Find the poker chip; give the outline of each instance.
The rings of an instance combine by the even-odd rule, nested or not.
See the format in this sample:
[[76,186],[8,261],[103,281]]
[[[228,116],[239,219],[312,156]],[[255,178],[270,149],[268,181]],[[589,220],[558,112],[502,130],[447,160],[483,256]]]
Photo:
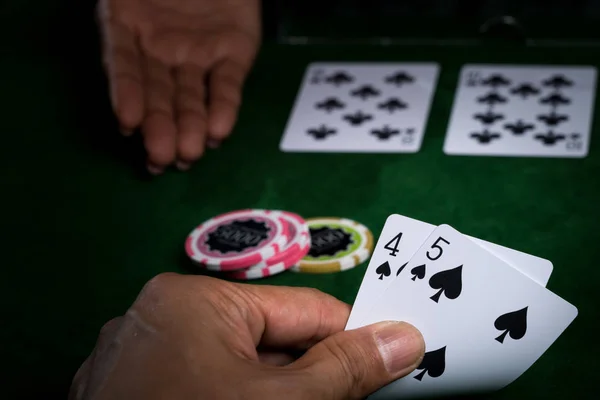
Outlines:
[[246,209],[225,213],[208,220],[198,226],[188,235],[185,245],[186,253],[192,260],[208,270],[217,271],[231,271],[244,269],[270,259],[281,252],[282,248],[287,244],[289,235],[288,229],[290,225],[287,221],[293,219],[287,214],[280,211],[253,209]]
[[358,222],[343,218],[327,217],[323,218],[313,218],[306,221],[309,227],[311,239],[311,247],[307,255],[294,266],[290,267],[290,271],[305,273],[326,273],[343,271],[353,268],[367,260],[373,249],[373,236],[369,229]]
[[300,215],[286,211],[277,211],[281,213],[281,217],[287,225],[288,239],[287,243],[283,247],[280,252],[274,255],[265,261],[265,265],[272,265],[278,263],[296,255],[299,251],[309,245],[311,241],[309,227],[306,221]]
[[264,262],[244,270],[230,272],[225,274],[227,277],[240,280],[250,280],[264,278],[278,274],[288,270],[298,263],[310,250],[310,243],[307,243],[294,254],[289,256],[284,260],[267,266]]
[[204,269],[221,273],[223,277],[241,280],[251,280],[273,276],[288,270],[304,273],[327,273],[348,270],[366,261],[373,249],[373,237],[368,228],[358,222],[344,218],[330,217],[305,219],[296,213],[280,210],[244,209],[219,215],[206,221],[192,230],[185,241],[185,250],[190,259]]
[[271,276],[285,271],[294,265],[307,254],[310,249],[310,234],[308,225],[302,217],[294,213],[285,211],[281,211],[281,217],[288,226],[288,242],[283,247],[280,252],[257,264],[247,269],[228,273],[225,276],[237,279],[256,279]]

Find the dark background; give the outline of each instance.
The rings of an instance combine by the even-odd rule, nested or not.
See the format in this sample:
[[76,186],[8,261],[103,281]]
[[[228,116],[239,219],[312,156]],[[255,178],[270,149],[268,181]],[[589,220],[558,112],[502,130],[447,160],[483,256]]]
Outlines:
[[[447,0],[398,1],[390,0],[313,0],[299,1],[275,1],[278,6],[278,23],[277,36],[284,41],[303,44],[305,38],[314,43],[331,41],[356,42],[385,38],[404,43],[473,44],[486,37],[508,36],[512,39],[527,40],[529,45],[572,44],[576,42],[589,45],[600,39],[600,30],[595,28],[600,18],[600,1],[594,0]],[[501,16],[512,16],[517,22],[517,29],[505,29],[494,22]]]
[[[3,318],[0,333],[3,392],[7,398],[65,398],[76,369],[92,349],[100,326],[107,320],[123,313],[147,280],[163,271],[189,272],[189,266],[181,251],[186,234],[196,223],[224,211],[252,206],[289,209],[307,216],[338,215],[359,220],[378,235],[387,215],[397,212],[433,223],[448,223],[472,235],[553,260],[556,269],[548,287],[580,308],[580,317],[534,368],[505,391],[488,398],[594,398],[598,362],[596,341],[598,233],[600,186],[598,144],[593,138],[589,156],[581,160],[470,158],[444,156],[441,147],[459,68],[466,62],[557,63],[598,65],[599,1],[311,1],[267,2],[265,9],[267,38],[246,89],[243,109],[233,137],[217,152],[209,152],[199,165],[187,174],[173,172],[153,181],[143,173],[144,155],[139,138],[127,141],[120,137],[108,101],[93,13],[95,1],[57,0],[5,0],[0,3],[0,127],[1,255],[0,300]],[[322,60],[438,61],[443,68],[421,152],[412,156],[283,154],[276,149],[302,74],[308,62]],[[362,278],[364,266],[348,272],[319,277],[284,274],[262,283],[318,287],[351,304]],[[481,24],[506,13],[518,18],[521,29],[494,29],[487,36],[480,33]]]
[[[476,43],[486,36],[481,33],[485,26],[499,26],[494,21],[503,16],[513,16],[518,25],[518,29],[491,29],[491,33],[517,30],[522,40],[525,34],[529,45],[552,45],[595,44],[600,38],[600,30],[596,28],[600,19],[600,0],[377,0],[264,0],[264,24],[267,39],[277,39],[282,42],[302,43],[304,38],[314,42],[329,41],[356,42],[379,38],[387,38],[397,41],[452,44]],[[6,33],[3,40],[14,41],[14,34],[25,34],[28,40],[33,35],[62,32],[77,41],[83,37],[77,34],[92,29],[93,10],[96,0],[60,0],[53,2],[34,0],[4,0],[0,5],[0,15],[5,21],[0,31]]]

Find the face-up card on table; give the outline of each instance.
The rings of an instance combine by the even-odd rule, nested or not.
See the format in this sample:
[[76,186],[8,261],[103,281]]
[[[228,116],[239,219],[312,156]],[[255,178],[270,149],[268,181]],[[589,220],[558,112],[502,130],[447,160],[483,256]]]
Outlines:
[[439,68],[437,64],[419,63],[312,63],[307,69],[280,144],[280,150],[287,152],[343,152],[360,153],[371,152],[394,153],[415,153],[420,149],[438,75]]
[[578,313],[575,307],[532,280],[459,232],[446,225],[440,225],[428,238],[392,284],[379,299],[363,322],[365,325],[386,320],[405,321],[415,326],[423,335],[426,345],[425,358],[414,372],[377,392],[372,398],[407,398],[430,395],[445,395],[492,391],[504,387],[519,377],[541,356],[572,322]]
[[586,157],[589,147],[596,86],[596,68],[583,66],[538,66],[466,65],[462,69],[444,145],[444,153],[452,155],[558,157]]
[[[436,227],[431,224],[396,214],[392,214],[387,219],[370,260],[364,277],[356,297],[352,311],[347,322],[346,329],[352,329],[358,327],[373,305],[385,290],[406,265],[425,240],[429,237]],[[467,236],[471,240],[490,251],[513,267],[537,282],[545,287],[550,277],[554,266],[550,261],[479,239]]]

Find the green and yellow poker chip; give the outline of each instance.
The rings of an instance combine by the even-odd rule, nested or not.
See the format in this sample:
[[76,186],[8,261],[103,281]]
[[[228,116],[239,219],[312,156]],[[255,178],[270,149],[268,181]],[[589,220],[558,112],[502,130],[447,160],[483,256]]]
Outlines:
[[306,219],[309,228],[311,239],[311,248],[307,255],[295,266],[290,269],[295,272],[308,273],[327,273],[343,271],[356,267],[368,259],[373,249],[373,236],[369,229],[358,222],[343,218],[327,217]]

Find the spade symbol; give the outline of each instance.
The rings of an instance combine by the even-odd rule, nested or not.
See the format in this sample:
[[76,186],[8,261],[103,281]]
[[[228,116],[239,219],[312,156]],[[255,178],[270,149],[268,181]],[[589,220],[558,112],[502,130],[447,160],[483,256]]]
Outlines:
[[555,75],[548,79],[543,81],[543,85],[557,89],[564,87],[568,87],[573,85],[573,82],[564,76],[560,74],[556,75]]
[[550,105],[554,107],[559,107],[557,106],[563,105],[570,104],[571,100],[567,97],[563,96],[559,93],[554,93],[542,99],[539,101],[541,104]]
[[507,99],[504,97],[494,92],[491,92],[483,96],[477,98],[477,101],[484,104],[491,105],[501,104],[506,103]]
[[376,274],[380,275],[378,279],[383,281],[383,277],[389,277],[391,273],[391,269],[389,264],[388,261],[386,261],[380,265],[376,270]]
[[407,262],[403,264],[398,270],[396,274],[397,277],[400,273],[401,273],[408,263],[409,262]]
[[425,263],[421,265],[415,267],[411,270],[411,274],[413,274],[413,276],[411,279],[415,282],[417,278],[421,280],[422,279],[425,277],[426,267]]
[[350,83],[354,81],[354,78],[343,71],[339,71],[326,78],[326,82],[333,84],[336,87],[346,83]]
[[527,329],[527,313],[528,307],[504,314],[497,318],[494,323],[495,328],[500,331],[505,331],[494,340],[503,343],[507,334],[509,334],[512,339],[519,340],[524,337]]
[[439,289],[439,291],[430,297],[434,302],[438,303],[441,294],[444,293],[446,297],[451,300],[458,298],[462,290],[462,269],[463,265],[449,270],[441,271],[432,276],[429,281],[429,284],[432,289]]
[[484,114],[485,113],[475,113],[474,118],[478,120],[482,123],[486,125],[490,125],[494,123],[498,120],[504,119],[504,116],[501,114],[496,114],[490,111],[489,111]]
[[478,141],[478,143],[483,144],[488,144],[492,142],[494,140],[500,139],[501,135],[500,134],[495,132],[491,132],[486,129],[482,131],[484,132],[474,132],[470,134],[470,138],[471,137]]
[[315,139],[320,140],[327,138],[327,137],[336,133],[336,129],[330,128],[322,124],[320,127],[316,128],[309,128],[306,133],[314,137]]
[[545,145],[548,146],[552,146],[556,144],[558,142],[562,140],[565,140],[565,135],[561,134],[555,134],[554,132],[550,131],[548,133],[544,134],[539,134],[535,135],[534,139],[539,140]]
[[417,375],[413,377],[420,381],[421,381],[426,373],[431,377],[434,378],[440,377],[445,371],[445,352],[446,348],[445,346],[439,349],[425,353],[421,364],[415,369],[419,370],[423,370]]
[[386,140],[390,138],[391,136],[400,134],[400,130],[391,128],[387,125],[386,124],[383,128],[379,129],[375,129],[371,130],[371,134],[375,135],[378,139],[382,140]]
[[494,74],[489,77],[488,78],[483,80],[483,85],[490,86],[496,88],[498,87],[510,85],[511,81],[499,74]]

